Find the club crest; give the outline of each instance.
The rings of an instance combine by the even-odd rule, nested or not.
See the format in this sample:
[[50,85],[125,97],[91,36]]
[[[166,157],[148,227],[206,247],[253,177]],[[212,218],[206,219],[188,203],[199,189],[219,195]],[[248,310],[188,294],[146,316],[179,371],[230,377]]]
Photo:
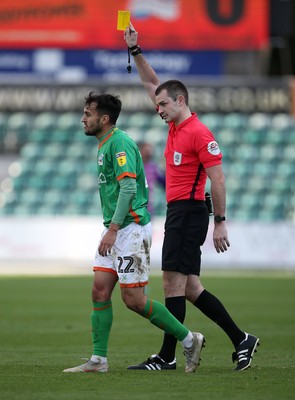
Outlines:
[[98,157],[98,160],[97,161],[99,166],[102,166],[103,164],[104,154],[100,154]]

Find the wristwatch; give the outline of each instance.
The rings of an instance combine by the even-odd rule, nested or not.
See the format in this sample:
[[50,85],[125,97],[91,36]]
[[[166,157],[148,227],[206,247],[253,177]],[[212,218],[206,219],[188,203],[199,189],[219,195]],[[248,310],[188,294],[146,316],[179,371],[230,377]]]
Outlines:
[[217,223],[221,223],[221,222],[226,220],[226,217],[225,216],[215,215],[214,217],[214,221]]

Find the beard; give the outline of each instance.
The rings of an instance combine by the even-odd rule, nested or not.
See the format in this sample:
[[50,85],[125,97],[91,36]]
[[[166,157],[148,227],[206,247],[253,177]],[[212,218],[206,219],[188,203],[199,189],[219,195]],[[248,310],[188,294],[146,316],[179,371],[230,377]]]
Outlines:
[[88,136],[97,136],[97,131],[92,130],[92,131],[87,130],[89,131],[84,131],[85,135]]
[[95,136],[95,137],[99,136],[102,131],[103,127],[103,126],[99,120],[95,126],[94,125],[92,129],[84,130],[85,135],[88,136]]

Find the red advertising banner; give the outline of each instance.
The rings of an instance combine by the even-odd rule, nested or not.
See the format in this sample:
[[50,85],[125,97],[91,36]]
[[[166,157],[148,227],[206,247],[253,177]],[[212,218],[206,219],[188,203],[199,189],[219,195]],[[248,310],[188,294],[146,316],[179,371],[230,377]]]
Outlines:
[[140,43],[146,50],[192,50],[208,49],[237,50],[258,49],[267,45],[268,37],[269,13],[268,0],[121,0],[50,0],[42,2],[38,0],[0,0],[0,49],[53,47],[58,48],[80,48],[121,49],[125,47],[122,37],[123,33],[117,30],[117,16],[118,10],[129,10],[131,14],[131,20],[139,33]]

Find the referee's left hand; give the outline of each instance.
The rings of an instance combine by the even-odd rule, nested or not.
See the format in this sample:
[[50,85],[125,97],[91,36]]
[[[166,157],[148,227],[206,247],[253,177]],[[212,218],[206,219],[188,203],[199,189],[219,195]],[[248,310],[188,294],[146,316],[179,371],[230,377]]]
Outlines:
[[230,247],[230,243],[229,241],[226,227],[224,223],[220,223],[222,224],[215,224],[214,230],[213,233],[213,240],[214,246],[217,252],[218,253],[227,251],[228,247]]

